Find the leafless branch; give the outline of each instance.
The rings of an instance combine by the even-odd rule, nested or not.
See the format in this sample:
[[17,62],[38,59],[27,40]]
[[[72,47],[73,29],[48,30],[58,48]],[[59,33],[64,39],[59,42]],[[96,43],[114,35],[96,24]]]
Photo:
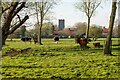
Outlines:
[[25,7],[26,2],[22,2],[22,3],[16,10],[12,16],[13,17],[24,7]]
[[12,33],[24,23],[29,17],[28,15],[24,17],[21,22],[20,22],[16,25],[12,27],[14,28],[10,28],[12,29],[8,31],[8,34],[11,34]]
[[17,16],[20,22],[21,22],[20,16],[17,14]]
[[93,9],[90,16],[91,17],[94,12],[101,3],[101,0],[96,6],[94,5]]

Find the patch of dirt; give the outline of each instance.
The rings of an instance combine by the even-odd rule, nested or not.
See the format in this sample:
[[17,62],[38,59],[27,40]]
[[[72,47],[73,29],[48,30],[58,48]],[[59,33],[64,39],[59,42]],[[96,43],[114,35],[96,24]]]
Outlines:
[[57,79],[60,80],[58,79],[62,80],[64,79],[60,76],[51,76],[51,79]]
[[48,53],[42,53],[39,55],[46,56],[58,56],[62,54],[58,54]]
[[50,57],[55,56],[65,55],[67,54],[57,54],[51,53],[47,52],[49,53],[45,52],[40,54],[42,56],[52,56]]
[[32,49],[30,48],[23,49],[19,51],[15,50],[17,49],[11,48],[12,49],[8,52],[6,52],[3,56],[2,54],[2,58],[4,56],[15,56],[21,54],[27,54],[32,52]]

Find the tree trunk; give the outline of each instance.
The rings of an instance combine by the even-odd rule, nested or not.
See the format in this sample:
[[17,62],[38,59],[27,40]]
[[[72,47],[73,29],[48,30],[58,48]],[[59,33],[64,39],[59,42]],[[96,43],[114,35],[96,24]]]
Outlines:
[[112,54],[111,51],[111,47],[110,47],[112,44],[112,40],[111,42],[113,28],[115,16],[116,14],[116,10],[117,6],[116,8],[116,2],[114,1],[112,1],[112,10],[110,18],[109,26],[108,35],[106,41],[104,50],[104,54],[111,55]]
[[6,42],[7,36],[10,35],[6,32],[8,32],[10,27],[10,22],[12,21],[6,20],[3,26],[2,27],[2,45],[5,45],[5,40]]
[[89,34],[90,22],[90,17],[88,17],[88,25],[86,31],[86,38],[88,39],[89,38]]
[[[0,52],[2,49],[2,30],[0,25]],[[0,23],[1,23],[1,22],[0,21]]]
[[2,49],[2,33],[1,20],[2,10],[1,1],[0,2],[0,52]]
[[39,28],[40,26],[38,37],[38,41],[40,45],[42,45],[41,40],[41,33],[42,23],[43,19],[42,18],[42,14],[39,15],[41,15],[40,18],[41,16],[41,21],[39,25],[39,21],[38,12],[37,8],[38,10],[37,6],[37,2],[34,4],[36,4],[36,8],[37,16],[37,21]]
[[5,42],[7,38],[7,35],[2,35],[2,45],[5,45]]
[[40,34],[39,38],[40,36],[39,40],[39,44],[42,45],[43,45],[41,39],[41,27],[40,29]]
[[42,17],[41,19],[40,28],[39,39],[39,44],[42,45],[43,45],[41,39],[41,32],[43,21]]

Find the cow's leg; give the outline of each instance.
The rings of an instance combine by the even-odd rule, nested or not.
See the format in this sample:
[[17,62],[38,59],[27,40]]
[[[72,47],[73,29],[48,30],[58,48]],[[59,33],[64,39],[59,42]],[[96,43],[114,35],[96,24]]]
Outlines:
[[34,44],[36,44],[36,41],[34,39]]
[[82,49],[82,48],[80,44],[79,44],[81,51]]
[[80,48],[81,46],[81,50],[84,50],[83,46],[81,44]]

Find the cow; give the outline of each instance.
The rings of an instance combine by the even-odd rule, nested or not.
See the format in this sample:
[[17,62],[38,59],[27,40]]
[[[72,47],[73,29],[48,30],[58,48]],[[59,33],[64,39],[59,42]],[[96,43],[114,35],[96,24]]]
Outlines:
[[89,48],[87,45],[88,41],[87,38],[76,38],[76,44],[77,42],[80,46],[82,50],[83,49]]
[[30,41],[30,43],[32,38],[30,37],[22,37],[21,40],[25,42],[28,41]]
[[94,48],[98,47],[99,48],[104,46],[100,45],[100,42],[96,42],[98,43],[93,43]]
[[38,36],[35,34],[33,37],[34,42],[35,44],[38,43]]
[[55,44],[56,42],[58,45],[59,37],[55,36],[57,37],[54,37]]

